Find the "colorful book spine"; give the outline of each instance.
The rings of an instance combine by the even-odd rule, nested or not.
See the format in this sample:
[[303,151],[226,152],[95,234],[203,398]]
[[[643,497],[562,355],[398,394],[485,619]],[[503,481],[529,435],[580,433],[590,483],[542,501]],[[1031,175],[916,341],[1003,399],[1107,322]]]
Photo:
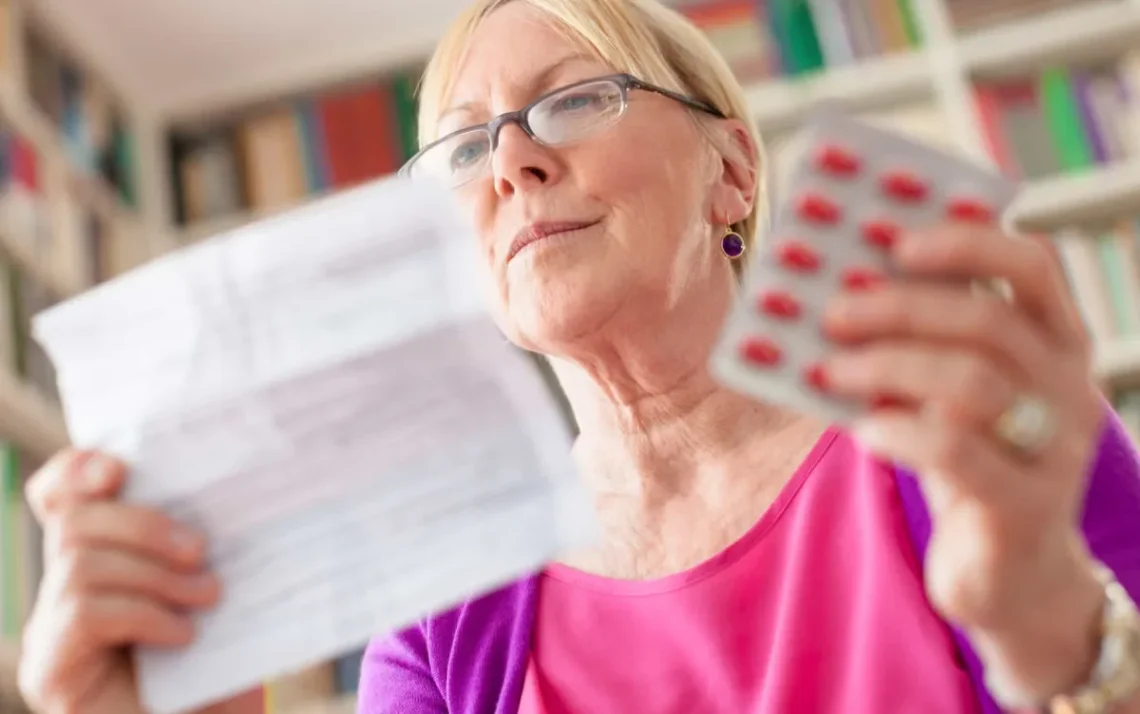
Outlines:
[[1078,100],[1074,92],[1070,72],[1064,68],[1050,68],[1040,74],[1040,95],[1046,122],[1053,138],[1060,162],[1062,171],[1075,171],[1083,169],[1094,163],[1093,151],[1082,124]]
[[823,55],[810,6],[807,0],[770,0],[767,9],[772,33],[776,36],[783,64],[790,75],[800,75],[818,70],[824,67]]
[[324,135],[324,129],[320,115],[313,100],[308,98],[297,101],[296,112],[303,150],[307,186],[310,193],[319,193],[327,189],[331,184]]
[[397,78],[393,83],[393,90],[398,120],[399,141],[403,161],[408,160],[417,153],[419,147],[417,122],[418,116],[418,104],[416,96],[416,81],[410,76],[406,75]]
[[1088,72],[1081,69],[1075,69],[1070,72],[1069,79],[1070,84],[1068,88],[1071,95],[1069,100],[1077,111],[1077,122],[1076,131],[1083,137],[1088,148],[1089,157],[1093,163],[1104,164],[1109,160],[1110,153],[1106,146],[1106,141],[1098,125],[1092,99],[1092,78]]
[[920,47],[923,43],[923,34],[915,12],[913,4],[914,0],[897,0],[898,8],[903,24],[908,41],[911,47]]
[[1111,307],[1111,317],[1115,334],[1125,336],[1140,335],[1140,314],[1137,310],[1137,304],[1134,298],[1137,292],[1137,266],[1131,260],[1131,255],[1122,249],[1122,237],[1113,231],[1088,240],[1094,242],[1099,259],[1100,272],[1103,277]]
[[846,66],[853,63],[859,59],[859,53],[854,43],[849,22],[849,7],[839,0],[809,0],[811,11],[819,38],[819,42],[826,64],[830,67]]

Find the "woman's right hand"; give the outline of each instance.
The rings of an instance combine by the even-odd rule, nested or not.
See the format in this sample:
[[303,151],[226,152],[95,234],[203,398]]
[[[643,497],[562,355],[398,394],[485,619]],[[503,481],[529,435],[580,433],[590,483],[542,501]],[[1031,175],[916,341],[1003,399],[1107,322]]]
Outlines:
[[35,606],[25,629],[19,675],[20,690],[35,711],[45,714],[138,714],[142,711],[128,647],[138,644],[175,648],[189,643],[194,635],[188,611],[211,607],[219,596],[219,583],[203,569],[206,547],[203,537],[155,510],[121,502],[117,497],[127,476],[123,464],[103,454],[67,449],[55,456],[29,480],[27,490],[28,500],[44,532],[45,567]]

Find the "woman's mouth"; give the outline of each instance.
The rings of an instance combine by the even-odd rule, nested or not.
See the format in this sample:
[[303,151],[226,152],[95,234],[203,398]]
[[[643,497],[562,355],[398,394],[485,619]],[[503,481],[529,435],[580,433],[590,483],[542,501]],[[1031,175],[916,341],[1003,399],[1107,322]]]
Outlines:
[[506,257],[507,262],[511,261],[520,251],[529,245],[550,237],[585,229],[598,224],[601,220],[591,221],[547,221],[534,223],[520,230],[511,244]]

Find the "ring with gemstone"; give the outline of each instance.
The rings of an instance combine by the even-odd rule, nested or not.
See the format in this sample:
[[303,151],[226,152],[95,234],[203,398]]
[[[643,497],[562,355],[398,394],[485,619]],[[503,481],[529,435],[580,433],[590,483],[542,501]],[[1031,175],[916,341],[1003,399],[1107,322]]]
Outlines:
[[1030,456],[1040,453],[1053,437],[1057,427],[1055,414],[1049,402],[1038,395],[1024,393],[1018,395],[998,418],[994,427],[996,435],[1013,449],[1023,455]]

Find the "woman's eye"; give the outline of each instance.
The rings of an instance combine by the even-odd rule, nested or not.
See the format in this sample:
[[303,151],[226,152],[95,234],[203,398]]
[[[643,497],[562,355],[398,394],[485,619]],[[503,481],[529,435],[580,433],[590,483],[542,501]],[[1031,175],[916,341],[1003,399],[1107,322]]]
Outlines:
[[597,103],[598,99],[596,94],[576,94],[561,98],[555,103],[555,111],[577,111],[588,108]]
[[451,153],[451,165],[452,169],[462,169],[476,162],[483,156],[485,147],[484,142],[480,141],[470,141],[459,146]]

